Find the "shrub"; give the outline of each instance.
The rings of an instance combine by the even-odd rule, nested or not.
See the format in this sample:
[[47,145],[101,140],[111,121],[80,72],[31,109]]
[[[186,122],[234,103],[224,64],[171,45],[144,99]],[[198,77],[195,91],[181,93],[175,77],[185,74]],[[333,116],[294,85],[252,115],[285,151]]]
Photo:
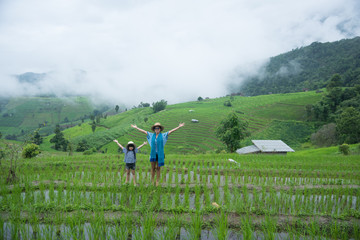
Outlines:
[[316,145],[322,147],[327,147],[332,145],[336,145],[337,141],[336,123],[331,123],[323,126],[315,133],[314,132],[311,136],[311,142]]
[[95,147],[92,148],[83,152],[84,155],[90,155],[96,153],[97,151]]
[[32,158],[36,156],[40,153],[40,149],[38,145],[32,143],[27,145],[26,145],[23,150],[22,152],[22,156],[25,158]]
[[232,105],[230,101],[231,100],[228,100],[224,102],[224,106],[231,107]]
[[350,146],[347,144],[343,144],[339,146],[339,150],[342,154],[347,155],[349,155],[350,151]]

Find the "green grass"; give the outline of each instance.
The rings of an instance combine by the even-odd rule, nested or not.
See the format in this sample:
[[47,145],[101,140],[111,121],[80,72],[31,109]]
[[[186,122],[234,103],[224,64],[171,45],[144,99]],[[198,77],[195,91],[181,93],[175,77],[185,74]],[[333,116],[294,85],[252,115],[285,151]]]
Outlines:
[[[293,153],[289,153],[290,155],[299,156],[317,156],[332,155],[336,156],[337,155],[342,155],[342,154],[339,150],[339,146],[330,146],[332,147],[316,148],[304,149],[300,151],[297,151]],[[354,144],[350,145],[350,152],[349,156],[354,155],[359,155],[360,153],[360,144]]]

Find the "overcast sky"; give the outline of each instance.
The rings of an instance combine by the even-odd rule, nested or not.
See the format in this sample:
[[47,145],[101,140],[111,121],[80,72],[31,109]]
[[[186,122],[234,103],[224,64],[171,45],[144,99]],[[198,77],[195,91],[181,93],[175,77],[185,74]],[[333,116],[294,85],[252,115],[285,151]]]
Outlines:
[[[308,45],[315,41],[326,42],[355,37],[360,35],[360,1],[356,0],[231,0],[53,0],[0,0],[0,97],[10,94],[34,94],[44,92],[52,92],[60,95],[69,93],[93,95],[105,100],[125,103],[132,106],[142,102],[152,102],[164,99],[171,103],[196,100],[198,96],[207,97],[217,97],[227,94],[227,85],[232,81],[240,82],[241,78],[236,78],[236,72],[252,73],[270,57],[289,51],[295,48]],[[12,75],[27,72],[57,72],[35,86],[21,85]],[[86,77],[77,81],[73,70],[86,70]]]

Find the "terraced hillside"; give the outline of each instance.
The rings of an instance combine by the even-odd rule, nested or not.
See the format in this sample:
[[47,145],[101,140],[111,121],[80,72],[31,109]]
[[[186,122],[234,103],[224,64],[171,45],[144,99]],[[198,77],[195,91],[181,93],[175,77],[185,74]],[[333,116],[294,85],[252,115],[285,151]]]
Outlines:
[[[146,141],[145,135],[137,131],[130,127],[132,123],[143,129],[148,130],[155,122],[159,122],[165,126],[165,132],[174,128],[181,122],[185,122],[185,126],[171,135],[165,149],[166,152],[183,153],[196,153],[211,152],[222,148],[223,144],[216,138],[214,131],[224,117],[228,114],[233,111],[237,113],[239,117],[249,122],[249,126],[252,136],[247,139],[243,144],[248,144],[251,139],[281,139],[291,146],[295,148],[299,147],[302,142],[306,141],[309,136],[314,130],[313,125],[305,122],[305,105],[313,103],[321,98],[321,95],[314,92],[301,92],[299,93],[266,95],[253,97],[243,97],[239,96],[218,98],[170,105],[164,110],[155,114],[153,113],[151,108],[141,108],[135,109],[113,116],[111,116],[101,122],[94,133],[87,131],[85,135],[79,130],[80,126],[75,127],[64,131],[65,137],[69,139],[75,144],[81,140],[86,139],[90,145],[108,152],[115,152],[119,149],[116,144],[111,141],[116,138],[121,143],[125,144],[131,140],[138,144]],[[231,100],[232,107],[224,106],[224,101]],[[42,148],[49,149],[50,144],[45,142]],[[145,152],[149,151],[149,146],[145,146],[141,151]],[[191,119],[198,119],[199,123],[192,123]],[[87,130],[90,126],[85,123]]]
[[0,130],[4,135],[9,134],[21,135],[25,132],[33,130],[41,126],[43,133],[52,132],[56,124],[70,122],[76,120],[78,120],[85,115],[88,115],[94,110],[87,98],[83,97],[73,97],[64,99],[52,97],[20,97],[18,98],[12,98],[8,101],[2,104],[0,110],[1,113],[0,118]]

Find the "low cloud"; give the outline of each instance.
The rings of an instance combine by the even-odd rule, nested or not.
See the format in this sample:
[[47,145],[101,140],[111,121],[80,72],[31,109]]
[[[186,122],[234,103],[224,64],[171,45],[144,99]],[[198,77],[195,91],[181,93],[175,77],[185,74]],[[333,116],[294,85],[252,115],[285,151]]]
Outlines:
[[[164,99],[171,103],[194,100],[199,96],[206,97],[217,97],[227,94],[229,82],[238,85],[246,75],[256,74],[262,64],[270,57],[317,41],[321,42],[334,41],[360,35],[360,6],[357,0],[307,0],[296,2],[283,0],[271,1],[234,0],[166,1],[155,0],[147,1],[117,1],[113,0],[95,1],[76,0],[72,1],[52,0],[35,0],[30,2],[25,0],[6,0],[0,2],[0,96],[51,93],[59,96],[69,94],[90,95],[100,101],[108,101],[116,103],[124,103],[130,106],[143,102],[152,102]],[[26,72],[47,73],[47,77],[34,84],[21,82],[13,76]],[[286,74],[292,67],[288,67],[278,74]],[[86,73],[79,77],[77,68]]]

